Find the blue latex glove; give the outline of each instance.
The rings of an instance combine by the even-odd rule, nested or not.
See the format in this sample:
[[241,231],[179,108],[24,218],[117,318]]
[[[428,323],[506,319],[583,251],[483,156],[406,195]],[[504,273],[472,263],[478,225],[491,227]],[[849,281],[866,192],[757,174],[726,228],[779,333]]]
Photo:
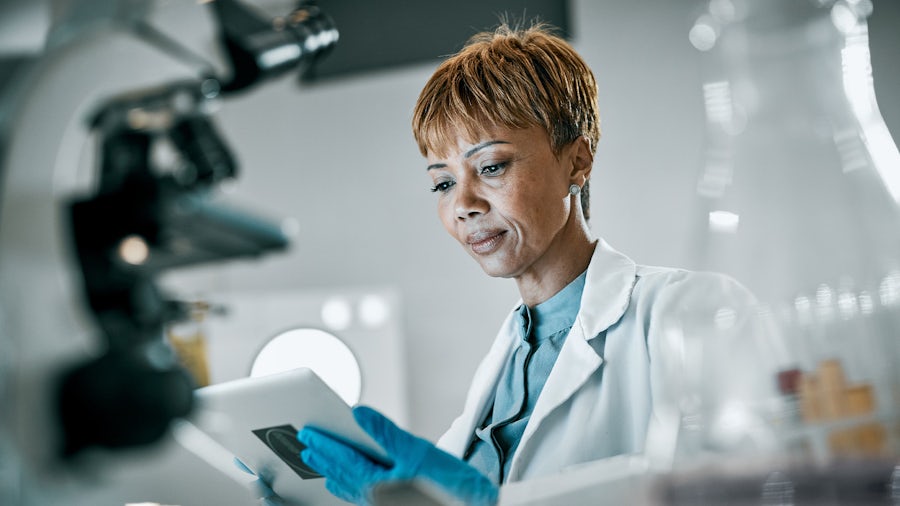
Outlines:
[[253,483],[253,487],[260,502],[261,506],[286,506],[286,502],[272,490],[265,476],[257,476],[243,461],[234,456],[234,463],[237,468],[244,472],[257,477]]
[[329,435],[326,431],[308,426],[299,431],[297,439],[308,448],[301,452],[302,461],[326,477],[326,487],[333,495],[350,502],[363,505],[369,504],[372,490],[376,485],[391,481],[428,480],[451,496],[471,505],[486,506],[496,504],[499,492],[497,486],[477,470],[458,458],[437,448],[432,444],[401,429],[374,409],[362,406],[353,408],[353,416],[361,428],[383,447],[393,463],[390,467],[376,461],[350,446]]

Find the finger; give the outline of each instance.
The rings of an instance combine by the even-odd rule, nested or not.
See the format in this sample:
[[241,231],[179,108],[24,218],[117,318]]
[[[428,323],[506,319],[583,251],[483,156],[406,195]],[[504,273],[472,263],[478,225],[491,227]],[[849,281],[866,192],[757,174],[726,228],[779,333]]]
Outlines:
[[305,446],[329,461],[340,463],[347,466],[362,466],[367,469],[375,463],[361,452],[324,432],[308,426],[298,432],[297,439]]
[[351,485],[369,481],[385,472],[385,467],[372,461],[368,457],[351,447],[313,429],[305,428],[298,436],[302,443],[306,445],[306,449],[301,452],[301,457],[308,465],[327,478],[334,478]]
[[496,503],[499,492],[496,485],[475,468],[456,457],[433,446],[426,455],[419,475],[431,481],[446,491],[452,496],[464,500],[464,504],[475,505],[491,505]]
[[362,499],[363,497],[361,491],[357,489],[350,488],[335,480],[330,479],[326,479],[325,486],[328,491],[333,495],[338,498],[353,504],[363,504]]
[[393,422],[379,412],[367,406],[358,406],[353,408],[353,415],[358,425],[376,441],[390,456],[400,455],[411,450],[417,438],[396,426]]
[[305,449],[300,455],[302,460],[309,466],[324,476],[326,480],[325,485],[328,490],[337,497],[346,501],[356,503],[361,496],[359,480],[349,477],[342,468],[323,458],[310,449]]
[[276,496],[275,492],[273,490],[270,485],[261,479],[259,479],[254,482],[254,485],[258,495],[258,497],[265,498]]
[[256,476],[255,474],[242,460],[237,457],[234,457],[233,460],[234,465],[240,470],[250,475]]

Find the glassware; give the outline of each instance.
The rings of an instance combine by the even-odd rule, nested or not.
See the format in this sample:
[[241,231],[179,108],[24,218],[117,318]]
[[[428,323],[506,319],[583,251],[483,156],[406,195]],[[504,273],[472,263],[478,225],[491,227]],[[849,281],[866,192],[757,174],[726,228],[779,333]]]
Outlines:
[[703,53],[706,120],[705,160],[698,179],[690,242],[693,268],[729,274],[753,293],[757,300],[742,307],[724,307],[746,325],[715,325],[721,314],[713,304],[706,313],[686,315],[678,330],[687,370],[678,408],[681,417],[677,453],[682,460],[710,454],[752,453],[783,456],[818,465],[845,459],[891,459],[900,455],[900,213],[900,154],[878,110],[872,82],[866,20],[873,8],[869,0],[713,0],[691,30],[689,40]]
[[200,300],[189,303],[189,320],[170,324],[166,327],[166,334],[168,341],[174,350],[181,364],[191,375],[197,387],[207,386],[211,383],[207,340],[208,340],[205,321],[209,313],[214,309],[208,302]]
[[22,472],[22,466],[12,433],[11,428],[13,422],[11,412],[15,408],[12,393],[11,383],[16,365],[14,359],[17,355],[17,351],[5,328],[2,309],[0,311],[0,406],[5,408],[0,410],[0,504],[19,504],[21,500]]

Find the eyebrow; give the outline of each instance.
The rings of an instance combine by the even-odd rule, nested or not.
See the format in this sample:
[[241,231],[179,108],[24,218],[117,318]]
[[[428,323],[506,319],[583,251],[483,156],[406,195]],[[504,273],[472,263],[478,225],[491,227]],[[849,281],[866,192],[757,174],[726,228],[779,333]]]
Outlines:
[[[492,145],[499,144],[510,144],[510,142],[501,140],[494,140],[481,143],[473,147],[467,151],[463,155],[465,159],[470,157],[480,150]],[[436,163],[427,166],[426,171],[434,169],[447,167],[445,163]]]

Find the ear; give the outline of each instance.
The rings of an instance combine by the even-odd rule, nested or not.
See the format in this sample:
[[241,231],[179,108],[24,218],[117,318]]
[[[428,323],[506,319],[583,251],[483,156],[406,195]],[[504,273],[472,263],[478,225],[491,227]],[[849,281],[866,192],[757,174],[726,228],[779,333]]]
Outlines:
[[589,179],[591,174],[593,163],[593,154],[590,146],[590,142],[587,136],[582,135],[572,142],[568,147],[571,166],[569,177],[570,181],[582,187]]

